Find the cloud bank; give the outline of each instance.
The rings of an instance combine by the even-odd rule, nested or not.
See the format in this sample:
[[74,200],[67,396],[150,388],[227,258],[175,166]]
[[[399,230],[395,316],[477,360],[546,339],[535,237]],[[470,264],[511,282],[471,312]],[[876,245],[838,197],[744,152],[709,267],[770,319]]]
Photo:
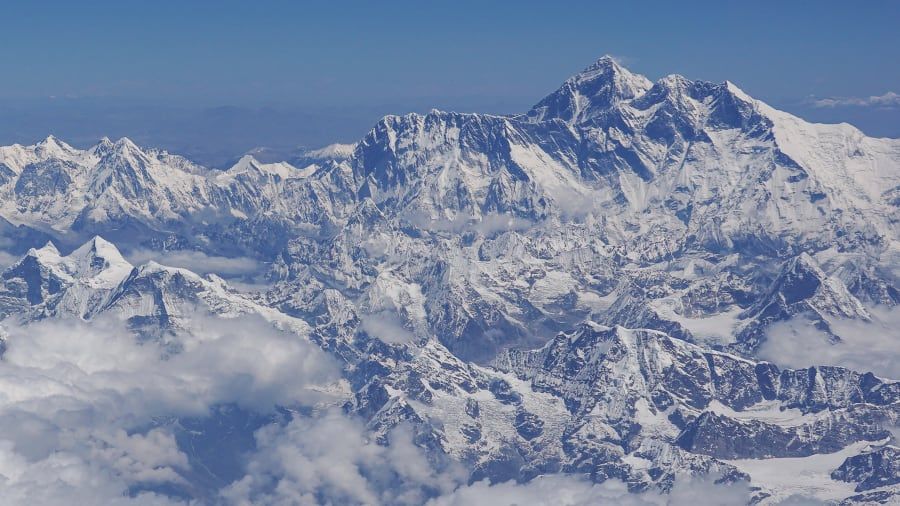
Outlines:
[[360,314],[360,328],[369,335],[389,344],[399,344],[410,343],[415,340],[415,336],[413,332],[406,328],[397,312],[392,310],[386,310],[375,313],[367,314]]
[[126,256],[127,260],[133,264],[138,265],[145,263],[151,260],[163,265],[188,269],[199,274],[213,273],[225,278],[247,276],[259,273],[263,267],[260,263],[253,259],[245,257],[226,257],[210,255],[199,251],[184,250],[168,251],[163,252],[152,250],[141,249],[129,252]]
[[[182,346],[177,354],[152,341],[139,343],[122,322],[104,317],[89,323],[78,320],[48,320],[21,327],[4,323],[3,334],[7,348],[0,361],[0,504],[116,504],[161,505],[193,503],[249,504],[430,504],[434,506],[462,504],[584,504],[613,503],[628,505],[687,504],[708,497],[720,498],[719,504],[745,504],[748,496],[745,484],[722,487],[700,480],[678,483],[670,496],[658,493],[630,494],[624,484],[614,480],[598,485],[574,476],[547,476],[526,484],[481,482],[469,484],[467,468],[439,452],[418,447],[419,435],[410,426],[400,426],[378,441],[366,425],[336,409],[343,397],[322,391],[338,391],[339,368],[324,352],[299,336],[283,333],[257,317],[228,319],[198,316],[191,328],[176,335]],[[212,462],[198,461],[194,449],[179,442],[179,417],[204,417],[225,403],[256,412],[275,412],[276,406],[290,406],[288,417],[276,416],[253,432],[250,451],[231,458],[240,474],[209,495],[196,480]]]
[[842,366],[859,371],[870,371],[880,376],[891,379],[900,379],[900,307],[890,308],[877,307],[869,309],[874,318],[872,322],[853,320],[840,320],[833,323],[831,328],[842,340],[832,345],[826,335],[817,329],[807,318],[799,317],[790,321],[776,323],[769,328],[766,340],[757,352],[759,357],[782,366],[795,368],[822,365]]
[[854,107],[864,107],[891,108],[900,106],[900,95],[892,91],[889,91],[881,95],[865,97],[832,97],[812,100],[812,105],[817,108]]
[[460,466],[447,460],[437,462],[413,443],[413,432],[406,427],[392,431],[388,446],[379,445],[371,438],[363,424],[336,411],[330,411],[318,417],[296,417],[284,427],[267,426],[256,433],[258,451],[249,458],[246,476],[226,488],[221,494],[229,504],[422,504],[430,497],[451,492],[465,480],[466,474]]
[[191,489],[184,476],[190,475],[189,460],[175,438],[170,425],[154,426],[158,420],[182,416],[207,416],[214,405],[230,403],[259,412],[270,412],[277,406],[307,406],[329,399],[321,393],[322,386],[334,383],[340,374],[336,365],[320,349],[296,336],[280,332],[263,320],[251,317],[231,320],[198,317],[194,330],[180,335],[183,350],[174,355],[156,342],[138,343],[122,322],[104,318],[89,323],[78,320],[49,320],[21,327],[4,322],[3,335],[7,347],[0,362],[0,504],[167,504],[175,500],[149,491],[164,485],[171,489]]

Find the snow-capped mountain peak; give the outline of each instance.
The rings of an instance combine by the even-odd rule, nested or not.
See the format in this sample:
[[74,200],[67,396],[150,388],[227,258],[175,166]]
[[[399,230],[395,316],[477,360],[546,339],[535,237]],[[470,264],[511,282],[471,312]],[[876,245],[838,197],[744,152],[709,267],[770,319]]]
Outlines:
[[99,237],[95,237],[67,255],[62,255],[51,242],[39,249],[32,248],[22,259],[2,272],[0,290],[0,313],[4,316],[12,314],[25,319],[43,317],[56,314],[65,314],[84,317],[98,311],[109,294],[135,270],[113,244]]
[[22,260],[6,270],[11,271],[22,268],[23,262],[33,262],[51,271],[62,280],[82,282],[96,288],[112,288],[120,282],[132,271],[133,267],[121,254],[115,245],[98,236],[96,236],[67,255],[62,255],[52,242],[48,242],[44,247],[31,249]]
[[114,144],[112,140],[105,136],[104,135],[95,145],[88,149],[88,152],[95,156],[99,158],[105,156],[109,154],[113,148]]
[[256,158],[249,154],[240,158],[238,162],[223,173],[228,176],[232,176],[240,174],[253,173],[260,175],[268,175],[277,176],[283,179],[299,176],[303,174],[295,167],[286,162],[268,163],[259,162]]
[[131,271],[133,267],[121,254],[117,247],[99,236],[94,236],[92,239],[68,255],[65,263],[69,267],[71,276],[85,280],[89,280],[93,286],[111,288],[123,280]]
[[26,256],[30,256],[34,258],[51,262],[56,260],[61,256],[59,251],[52,241],[48,241],[45,245],[39,248],[32,248],[27,252]]
[[35,145],[35,150],[40,156],[47,157],[61,157],[72,154],[76,149],[52,135],[50,135]]
[[527,116],[530,121],[544,121],[557,118],[572,124],[585,122],[604,112],[620,101],[633,99],[645,93],[652,87],[652,83],[645,77],[631,72],[623,67],[611,56],[604,56],[577,74],[565,81],[561,87],[534,106]]
[[[190,327],[199,308],[224,319],[252,313],[313,342],[341,361],[349,393],[343,408],[361,417],[379,442],[396,426],[407,424],[427,448],[474,464],[473,478],[527,480],[539,474],[573,471],[599,481],[618,477],[637,489],[670,489],[679,475],[717,473],[726,481],[765,478],[752,470],[774,458],[817,458],[841,451],[853,457],[860,443],[878,444],[890,435],[883,425],[900,420],[900,383],[838,367],[784,367],[759,360],[761,344],[776,344],[775,325],[806,317],[819,334],[881,321],[865,304],[898,305],[900,140],[868,138],[848,125],[814,125],[757,101],[731,83],[708,83],[673,74],[652,82],[606,56],[574,76],[523,116],[444,112],[385,116],[356,144],[297,155],[296,162],[264,163],[248,154],[227,170],[205,170],[175,155],[107,139],[82,152],[52,139],[38,145],[0,148],[1,231],[16,244],[41,245],[49,235],[56,243],[33,249],[1,275],[0,314],[30,321],[63,315],[86,319],[112,314],[146,339],[166,340]],[[267,292],[250,296],[229,288],[229,281],[150,261],[133,269],[113,245],[157,252],[161,263],[205,264],[246,282],[266,268]],[[754,492],[761,501],[780,492],[766,489]],[[845,481],[831,499],[851,494]]]
[[356,147],[356,144],[334,143],[320,148],[306,151],[302,154],[305,158],[316,159],[330,159],[343,160],[349,158],[353,153]]

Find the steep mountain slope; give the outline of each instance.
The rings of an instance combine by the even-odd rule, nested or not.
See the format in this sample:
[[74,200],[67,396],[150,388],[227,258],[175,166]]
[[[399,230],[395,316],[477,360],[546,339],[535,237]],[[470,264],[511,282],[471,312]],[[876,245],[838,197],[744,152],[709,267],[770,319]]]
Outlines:
[[[619,477],[633,490],[669,489],[680,475],[716,473],[726,482],[750,478],[757,499],[774,502],[794,490],[759,466],[819,466],[806,491],[823,499],[894,500],[898,492],[887,444],[899,416],[900,388],[894,380],[838,367],[782,368],[754,357],[774,324],[802,318],[837,344],[841,321],[874,322],[882,313],[869,307],[899,305],[900,140],[868,138],[849,125],[812,125],[754,99],[729,82],[714,84],[671,75],[652,83],[604,56],[522,115],[508,116],[443,112],[384,117],[358,144],[309,153],[297,163],[263,163],[248,155],[225,171],[209,170],[163,151],[139,148],[126,138],[79,151],[52,137],[36,145],[0,148],[0,215],[8,224],[0,232],[23,250],[28,241],[56,242],[33,250],[2,274],[0,312],[23,323],[67,315],[90,321],[101,316],[120,318],[143,340],[160,340],[173,355],[181,349],[174,336],[195,326],[198,312],[224,318],[250,313],[337,356],[348,385],[341,402],[384,444],[395,427],[412,425],[417,444],[466,463],[473,478],[525,480],[551,472],[582,473],[597,481]],[[152,263],[133,268],[106,239],[128,249],[193,250],[207,255],[248,256],[269,265],[267,291],[258,296],[237,293],[223,279]]]
[[[365,419],[374,435],[385,442],[392,428],[411,423],[421,445],[438,454],[445,454],[471,465],[473,478],[528,480],[542,473],[584,473],[594,480],[620,479],[636,492],[652,487],[668,490],[681,475],[714,473],[725,481],[756,479],[742,467],[743,460],[803,458],[835,452],[865,441],[877,446],[891,438],[890,427],[900,421],[900,383],[829,366],[794,371],[699,347],[656,331],[606,327],[589,321],[533,351],[510,350],[499,355],[489,367],[463,362],[422,328],[409,327],[407,340],[390,340],[384,330],[366,326],[366,316],[392,300],[405,306],[400,315],[415,322],[418,293],[397,291],[397,284],[378,280],[381,296],[356,305],[335,289],[310,287],[317,299],[298,320],[230,290],[225,281],[151,263],[132,269],[109,243],[97,237],[68,256],[61,256],[52,245],[33,251],[4,273],[5,293],[24,283],[37,288],[24,291],[43,295],[19,300],[12,317],[23,320],[70,316],[88,319],[111,317],[126,321],[138,339],[160,341],[171,354],[180,353],[183,339],[204,324],[201,314],[227,319],[251,313],[300,338],[314,342],[340,359],[348,382],[344,409]],[[860,492],[891,487],[889,471],[879,470],[851,473],[847,469],[881,464],[862,462],[861,446],[835,474],[833,480],[810,485],[813,491],[829,494],[838,482],[856,483]],[[784,497],[762,480],[754,491],[758,499]],[[883,484],[871,485],[870,473],[881,473]],[[390,330],[398,333],[404,320],[398,320]],[[91,311],[82,311],[89,300]]]
[[39,307],[38,311],[46,316],[63,313],[83,317],[89,316],[105,303],[105,299],[131,273],[132,267],[121,255],[115,246],[97,236],[68,255],[62,256],[53,244],[49,243],[40,249],[32,249],[20,260],[2,273],[3,308],[1,314],[23,316]]

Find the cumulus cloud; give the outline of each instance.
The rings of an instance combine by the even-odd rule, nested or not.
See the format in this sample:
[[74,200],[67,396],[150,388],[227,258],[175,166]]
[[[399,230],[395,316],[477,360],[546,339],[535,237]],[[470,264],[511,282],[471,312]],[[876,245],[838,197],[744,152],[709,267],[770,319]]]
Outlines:
[[253,259],[245,257],[226,257],[210,255],[200,251],[181,250],[171,251],[159,251],[144,249],[130,251],[126,256],[127,260],[133,264],[138,265],[145,263],[151,260],[163,265],[174,267],[184,268],[200,274],[214,273],[225,278],[247,276],[260,273],[264,266]]
[[256,432],[257,450],[249,459],[246,475],[221,492],[228,503],[237,504],[423,504],[429,497],[452,492],[467,476],[459,466],[449,461],[437,462],[428,458],[423,450],[413,444],[411,430],[402,427],[391,432],[389,444],[380,446],[370,436],[363,424],[336,411],[330,411],[315,417],[297,416],[284,427],[271,425]]
[[316,416],[296,416],[285,426],[270,425],[256,432],[257,450],[248,459],[246,475],[223,490],[221,496],[228,504],[370,504],[426,504],[430,506],[558,505],[569,506],[612,504],[627,506],[689,506],[705,504],[745,506],[750,500],[749,486],[745,482],[723,485],[716,485],[711,477],[677,479],[670,494],[654,490],[637,494],[629,492],[626,483],[613,479],[597,485],[578,475],[547,475],[526,483],[506,482],[493,484],[486,480],[468,484],[466,471],[459,465],[415,445],[411,428],[402,426],[392,432],[387,445],[377,445],[363,424],[336,411],[329,411]]
[[582,220],[595,211],[600,200],[596,198],[596,194],[585,194],[567,189],[557,189],[555,192],[554,203],[560,211],[564,220],[578,221]]
[[92,461],[104,464],[130,483],[165,483],[169,482],[180,483],[185,482],[177,473],[176,469],[185,469],[189,467],[188,460],[185,454],[179,450],[173,435],[157,428],[149,431],[145,434],[128,434],[124,429],[116,429],[107,434],[99,434],[90,454]]
[[371,336],[381,340],[389,344],[401,344],[413,342],[415,339],[413,332],[406,328],[399,316],[394,310],[386,310],[375,313],[360,315],[361,329]]
[[0,441],[0,503],[7,505],[19,505],[66,506],[74,504],[92,504],[142,506],[157,506],[179,504],[175,500],[149,492],[127,495],[125,491],[130,484],[125,479],[74,452],[64,450],[57,452],[42,460],[30,461],[11,449],[9,441]]
[[[280,331],[259,317],[223,318],[199,314],[175,337],[180,345],[176,353],[156,341],[137,342],[123,322],[107,317],[88,322],[77,320],[49,320],[21,326],[4,322],[5,351],[0,362],[0,504],[174,504],[181,499],[159,494],[172,489],[188,495],[198,485],[190,480],[205,472],[189,447],[179,443],[176,423],[155,424],[161,418],[204,417],[216,406],[231,403],[256,412],[274,412],[276,405],[289,407],[291,412],[267,420],[253,435],[254,445],[234,464],[240,471],[213,494],[215,500],[224,504],[415,504],[449,505],[460,504],[617,504],[630,505],[747,504],[747,484],[717,486],[708,479],[677,480],[671,495],[653,491],[632,495],[623,483],[613,480],[598,485],[576,476],[546,476],[525,484],[480,482],[467,484],[468,471],[438,451],[419,448],[413,427],[395,428],[380,445],[366,424],[332,407],[343,399],[324,394],[338,386],[339,368],[322,350],[298,336]],[[388,323],[375,319],[385,332],[400,321],[387,319]]]
[[142,504],[166,504],[171,500],[150,492],[133,493],[159,485],[188,486],[183,476],[190,470],[189,459],[178,445],[171,426],[153,426],[155,420],[186,416],[207,416],[213,406],[229,403],[259,412],[273,411],[277,406],[308,406],[331,399],[321,391],[339,378],[339,368],[317,347],[299,337],[279,331],[260,318],[227,319],[197,316],[191,330],[180,334],[181,350],[175,354],[157,342],[138,343],[123,323],[106,317],[88,323],[80,320],[48,320],[21,327],[4,321],[3,335],[6,347],[0,362],[0,504],[111,504],[130,502]]
[[20,255],[14,255],[0,249],[0,270],[4,269],[10,266],[20,259]]
[[524,230],[533,225],[532,221],[504,214],[490,214],[482,217],[481,220],[472,224],[471,228],[478,233],[487,236],[492,235],[498,232]]
[[[96,405],[102,401],[111,413],[146,414],[156,411],[165,413],[200,414],[211,404],[233,402],[252,409],[270,408],[274,405],[309,400],[318,395],[308,387],[337,378],[337,366],[319,348],[297,336],[280,331],[259,317],[249,316],[232,319],[198,316],[193,317],[191,330],[180,333],[177,338],[182,351],[170,357],[166,356],[169,350],[154,342],[137,344],[123,323],[111,318],[95,319],[89,323],[74,319],[48,320],[21,327],[7,324],[8,347],[0,364],[0,385],[4,386],[0,400],[22,402],[51,393],[69,397]],[[23,378],[34,378],[27,384],[21,384]]]
[[820,108],[829,108],[853,106],[856,107],[866,107],[889,108],[900,106],[900,95],[892,91],[889,91],[881,95],[865,97],[832,97],[812,100],[812,106]]
[[900,308],[889,308],[878,307],[869,309],[873,317],[873,322],[854,320],[839,320],[832,323],[832,330],[842,341],[833,344],[829,342],[828,336],[820,331],[806,318],[802,316],[789,321],[776,323],[769,328],[766,340],[760,348],[758,354],[760,358],[783,366],[795,368],[817,365],[835,365],[866,372],[870,371],[880,376],[892,379],[900,379]]
[[[262,424],[252,437],[254,443],[234,464],[240,471],[213,492],[215,501],[227,504],[423,504],[431,500],[433,505],[474,504],[583,504],[609,503],[641,505],[707,503],[714,496],[722,504],[746,504],[746,490],[740,486],[716,487],[705,481],[677,483],[671,496],[652,492],[633,496],[621,482],[611,481],[597,486],[576,477],[551,476],[526,484],[467,484],[467,469],[438,451],[419,448],[413,427],[399,426],[379,441],[365,424],[334,407],[344,400],[320,392],[338,387],[339,369],[319,348],[256,317],[233,319],[196,316],[187,330],[177,333],[181,347],[176,354],[155,341],[137,342],[123,323],[113,319],[44,321],[21,327],[5,323],[6,350],[0,361],[0,504],[174,504],[182,497],[159,495],[173,490],[187,496],[199,486],[191,480],[204,472],[191,447],[178,444],[177,423],[154,423],[161,418],[204,417],[217,405],[231,403],[256,412],[274,412],[276,405],[292,408]],[[227,431],[227,438],[243,437]],[[742,503],[730,500],[743,494]]]

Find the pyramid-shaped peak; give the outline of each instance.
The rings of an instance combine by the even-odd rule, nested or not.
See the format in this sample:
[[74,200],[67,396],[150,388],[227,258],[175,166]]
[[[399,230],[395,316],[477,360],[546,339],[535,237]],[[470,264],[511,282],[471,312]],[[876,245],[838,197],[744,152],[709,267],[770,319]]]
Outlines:
[[129,138],[123,136],[114,143],[114,147],[120,148],[139,149],[137,145]]
[[55,154],[70,153],[74,151],[74,148],[59,139],[51,134],[33,146],[38,152],[51,155]]
[[126,276],[134,267],[123,257],[115,245],[99,236],[95,236],[65,257],[65,263],[71,276],[80,278],[99,277],[113,282],[117,282]]
[[783,265],[781,272],[772,284],[769,295],[766,299],[777,297],[789,304],[812,297],[827,280],[827,276],[821,269],[816,261],[805,251],[786,261]]
[[646,92],[652,85],[651,81],[644,76],[632,72],[620,64],[614,56],[604,55],[580,72],[569,78],[566,83],[576,83],[597,82],[610,85],[614,90],[625,98],[632,98]]
[[566,80],[561,87],[535,105],[527,115],[528,120],[536,122],[559,119],[571,124],[588,121],[608,110],[620,102],[630,100],[642,95],[652,88],[652,84],[646,77],[631,72],[620,65],[613,56],[605,55],[580,72]]
[[61,260],[61,254],[52,241],[48,241],[45,245],[39,248],[30,248],[23,257],[6,270],[14,269],[25,261],[30,258],[36,261],[40,264],[48,266],[57,265]]
[[114,143],[108,137],[104,136],[93,146],[88,150],[88,152],[98,157],[102,157],[106,156],[112,152],[114,148]]
[[224,172],[223,176],[226,178],[243,173],[248,172],[280,177],[286,179],[299,175],[296,167],[286,162],[263,163],[258,160],[251,154],[245,154],[230,168]]
[[88,151],[101,158],[111,157],[126,158],[142,158],[146,156],[143,150],[128,137],[122,137],[115,141],[110,140],[108,137],[104,137]]
[[48,240],[46,244],[40,248],[33,248],[29,251],[40,252],[44,252],[52,254],[59,256],[60,252],[59,251],[53,242]]
[[74,251],[70,256],[78,256],[86,254],[101,256],[108,259],[114,260],[119,258],[124,259],[116,246],[98,235],[92,238]]
[[803,252],[786,262],[783,271],[784,272],[793,272],[804,271],[809,272],[819,277],[825,277],[824,273],[821,269],[817,261],[810,255],[806,252]]
[[622,71],[629,72],[621,65],[620,60],[611,55],[607,54],[597,59],[597,60],[583,70],[580,74],[594,73],[602,71],[616,71],[614,72]]
[[259,161],[251,154],[245,154],[227,171],[234,172],[241,172],[246,170],[251,167],[255,166],[259,166]]
[[734,83],[730,81],[726,80],[723,84],[725,89],[732,95],[744,101],[751,103],[755,102],[755,99],[748,94]]
[[60,146],[63,144],[58,138],[51,134],[37,144],[40,146],[46,146],[53,145]]

